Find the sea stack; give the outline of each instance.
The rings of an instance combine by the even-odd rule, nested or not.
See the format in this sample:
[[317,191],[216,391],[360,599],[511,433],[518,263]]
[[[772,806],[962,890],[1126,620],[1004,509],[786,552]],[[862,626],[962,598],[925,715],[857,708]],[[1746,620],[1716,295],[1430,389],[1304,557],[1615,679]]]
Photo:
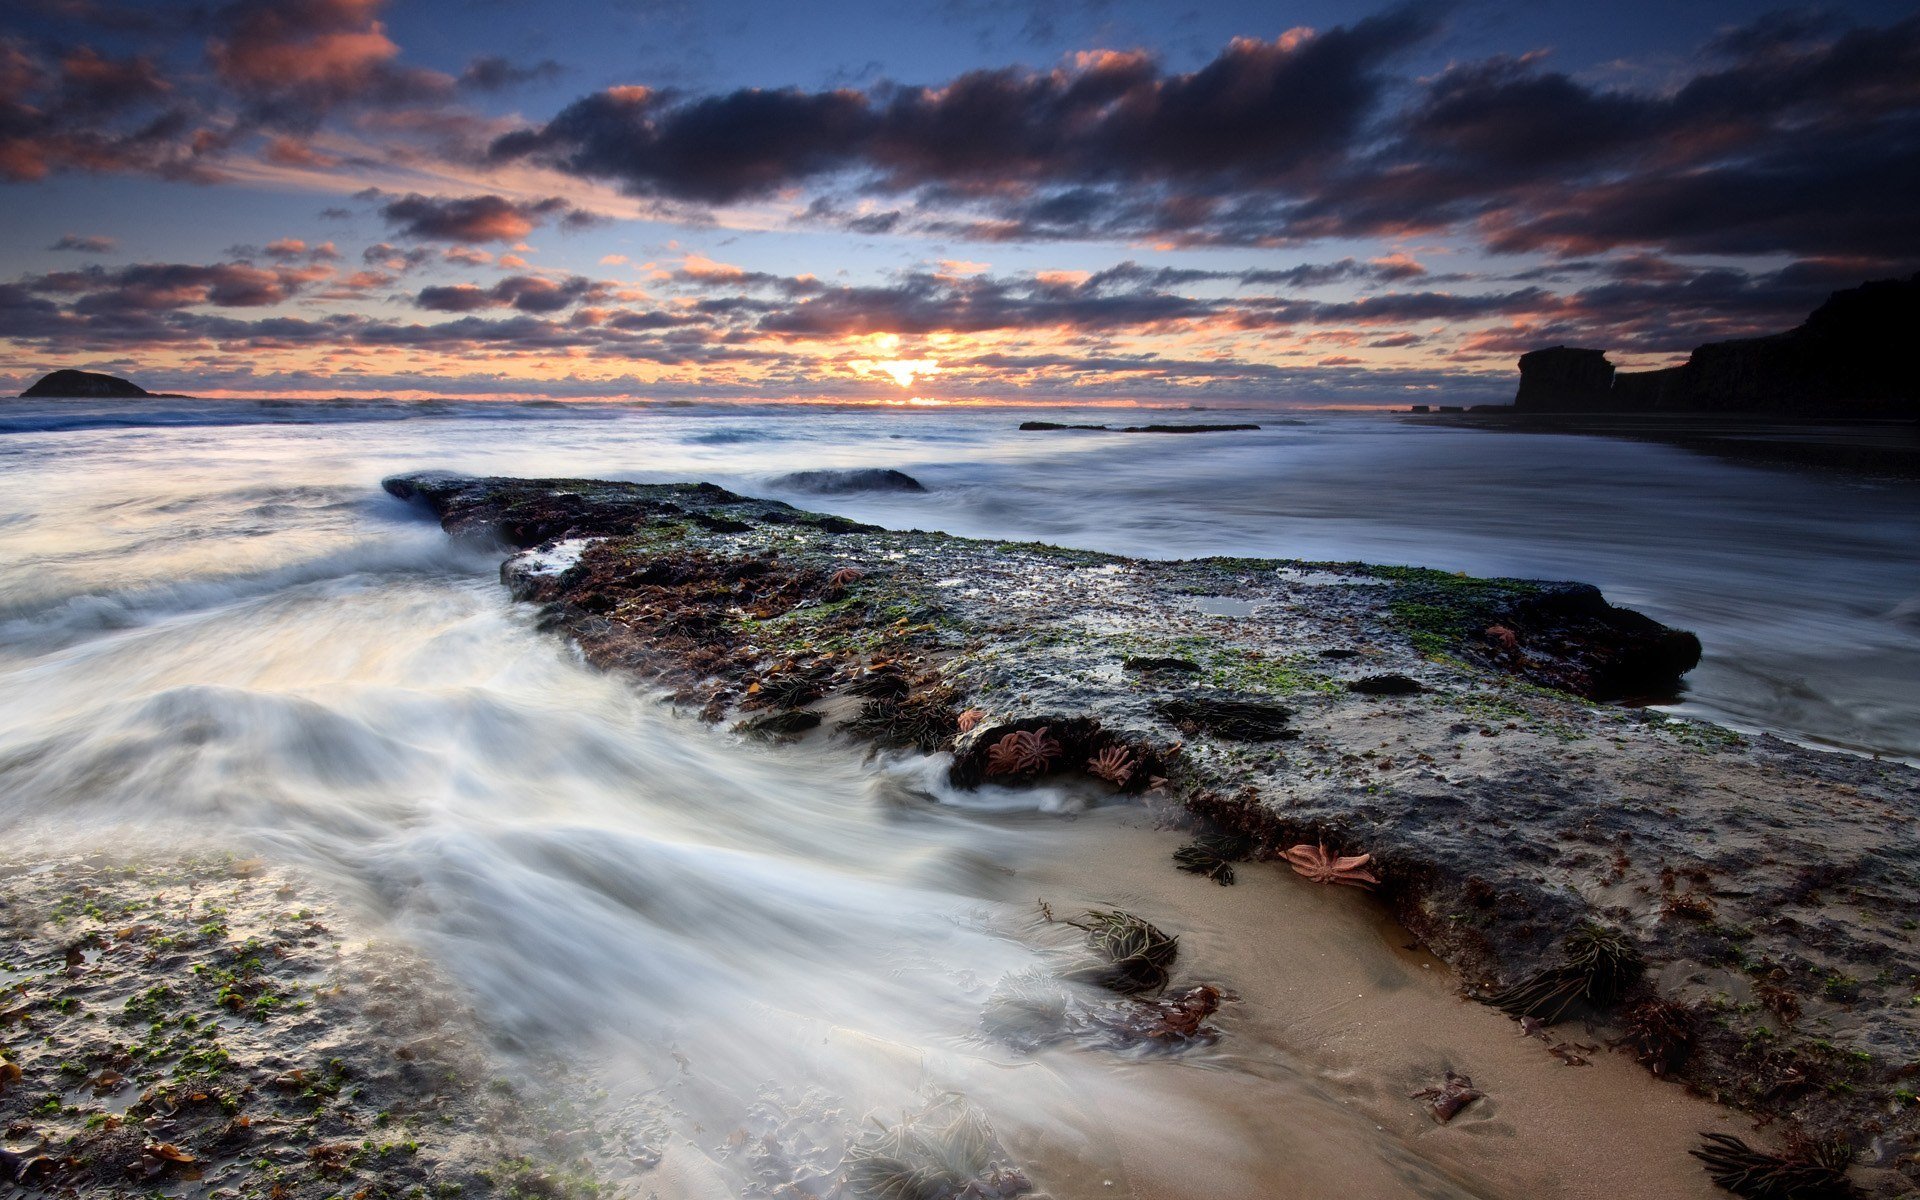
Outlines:
[[1521,378],[1514,407],[1536,411],[1573,411],[1603,409],[1607,407],[1616,369],[1601,350],[1556,346],[1527,353],[1518,360]]

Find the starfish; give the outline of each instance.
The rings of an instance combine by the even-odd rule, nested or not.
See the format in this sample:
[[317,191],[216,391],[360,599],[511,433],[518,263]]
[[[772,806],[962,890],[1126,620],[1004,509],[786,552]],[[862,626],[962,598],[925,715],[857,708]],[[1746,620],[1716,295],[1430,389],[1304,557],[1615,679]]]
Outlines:
[[1114,744],[1087,761],[1087,769],[1090,773],[1119,787],[1125,787],[1131,778],[1134,770],[1134,764],[1130,754],[1125,747]]
[[1042,727],[1036,731],[1014,731],[1005,735],[990,747],[987,771],[988,775],[997,775],[1045,771],[1051,760],[1061,753],[1060,743],[1048,736],[1049,727]]
[[957,717],[957,725],[960,732],[968,732],[978,725],[985,715],[983,710],[975,708],[964,711]]
[[1381,881],[1364,867],[1370,860],[1370,853],[1353,856],[1336,856],[1330,853],[1323,844],[1317,846],[1302,843],[1285,850],[1283,854],[1295,872],[1317,882],[1329,884],[1344,884],[1363,887]]

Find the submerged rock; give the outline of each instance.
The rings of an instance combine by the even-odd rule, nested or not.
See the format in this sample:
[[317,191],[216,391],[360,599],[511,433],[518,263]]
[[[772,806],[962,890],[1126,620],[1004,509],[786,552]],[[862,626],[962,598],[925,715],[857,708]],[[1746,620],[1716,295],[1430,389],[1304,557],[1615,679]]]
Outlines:
[[899,470],[876,468],[824,469],[795,472],[777,477],[770,481],[772,486],[821,495],[834,495],[873,491],[925,493],[927,489],[916,479]]

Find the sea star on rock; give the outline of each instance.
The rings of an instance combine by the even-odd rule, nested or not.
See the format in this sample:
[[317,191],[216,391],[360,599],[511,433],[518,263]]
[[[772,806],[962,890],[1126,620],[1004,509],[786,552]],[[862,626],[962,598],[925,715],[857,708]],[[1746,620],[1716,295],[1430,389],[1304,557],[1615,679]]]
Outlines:
[[960,732],[969,732],[984,718],[985,714],[983,710],[975,708],[960,713],[957,719],[957,725]]
[[1315,882],[1330,884],[1343,884],[1362,887],[1381,882],[1374,874],[1364,868],[1371,858],[1370,853],[1353,856],[1334,856],[1323,844],[1317,846],[1303,843],[1284,850],[1283,855],[1295,872]]
[[1117,787],[1125,787],[1132,777],[1135,765],[1129,752],[1124,746],[1114,745],[1103,750],[1087,761],[1087,770],[1092,774],[1111,783]]
[[1060,742],[1048,736],[1049,727],[1042,727],[1036,731],[1014,731],[1005,735],[989,748],[987,775],[995,775],[1043,772],[1061,752]]

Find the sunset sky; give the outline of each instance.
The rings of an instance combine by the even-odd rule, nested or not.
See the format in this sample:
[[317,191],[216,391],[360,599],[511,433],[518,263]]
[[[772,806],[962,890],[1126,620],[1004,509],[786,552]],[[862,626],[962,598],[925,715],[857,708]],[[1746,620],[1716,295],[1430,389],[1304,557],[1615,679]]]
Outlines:
[[240,0],[229,5],[12,0],[0,22],[0,385],[15,393],[45,371],[70,365],[130,376],[149,388],[213,395],[389,395],[1360,404],[1509,399],[1517,354],[1555,342],[1602,347],[1634,367],[1671,362],[1701,341],[1791,327],[1833,289],[1920,268],[1920,18],[1911,5],[1856,3],[1793,11],[1722,2],[1197,5],[1013,0],[699,4],[684,0]]

